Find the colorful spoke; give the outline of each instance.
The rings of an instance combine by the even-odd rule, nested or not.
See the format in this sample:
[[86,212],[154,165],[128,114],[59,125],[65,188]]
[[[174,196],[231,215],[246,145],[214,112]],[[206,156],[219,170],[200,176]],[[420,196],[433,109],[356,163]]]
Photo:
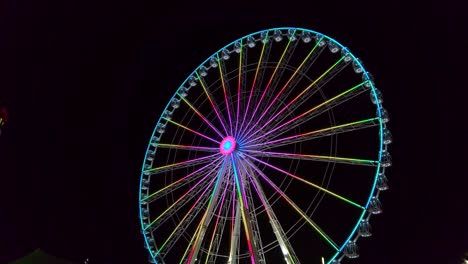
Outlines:
[[157,143],[157,147],[160,148],[178,149],[191,150],[197,151],[214,152],[218,152],[220,148],[210,147],[195,146],[189,145],[183,145],[173,144]]
[[219,120],[219,121],[223,128],[226,134],[229,134],[223,121],[217,109],[217,108],[212,99],[205,84],[198,73],[196,73],[198,79],[213,109],[215,113]]
[[286,200],[289,205],[295,209],[295,211],[301,215],[303,219],[307,222],[326,240],[334,249],[338,250],[338,246],[314,221],[310,219],[306,213],[301,210],[299,206],[298,206],[278,187],[260,170],[250,162],[246,161],[271,187],[285,200]]
[[243,180],[239,174],[234,156],[235,155],[231,155],[231,159],[237,193],[239,205],[241,210],[241,214],[247,242],[248,247],[250,254],[251,263],[253,264],[258,263],[257,251],[254,247],[252,239],[253,237],[251,225],[250,220],[248,213],[249,207],[248,209],[248,204],[246,199],[245,190],[243,184]]
[[286,260],[287,264],[298,263],[297,257],[292,247],[288,241],[287,237],[276,216],[271,206],[268,201],[268,199],[264,193],[260,184],[254,174],[252,170],[248,170],[245,164],[241,162],[240,163],[246,174],[250,174],[248,178],[255,190],[268,216],[270,225],[272,226],[273,232],[281,249],[283,256]]
[[248,123],[247,123],[246,127],[249,127],[262,101],[272,82],[279,67],[282,62],[287,51],[292,41],[290,39],[283,52],[278,62],[277,63],[275,68],[266,86],[265,87],[261,96],[258,103],[256,105]]
[[155,174],[164,172],[170,170],[174,170],[188,167],[196,165],[202,163],[206,161],[210,161],[217,156],[218,156],[218,153],[217,153],[202,157],[184,161],[166,165],[154,168],[149,169],[144,171],[144,173],[148,173]]
[[[213,231],[208,250],[205,262],[205,264],[208,264],[209,259],[215,237],[219,222],[225,200],[226,194],[229,186],[230,185],[226,184],[223,191],[221,198],[221,201],[218,210],[216,219],[214,227],[214,231]],[[229,181],[229,176],[228,179]]]
[[220,143],[220,142],[209,137],[203,134],[185,126],[172,120],[168,119],[163,117],[164,120],[168,121],[168,122],[173,124],[184,129],[193,133],[209,140],[218,144]]
[[192,264],[197,260],[198,253],[206,231],[213,215],[212,213],[215,208],[214,208],[216,201],[219,197],[219,193],[221,188],[221,183],[223,179],[223,175],[226,163],[226,158],[223,163],[222,168],[220,169],[216,178],[216,182],[214,187],[204,215],[201,222],[202,224],[201,228],[198,230],[194,244],[188,258],[187,263]]
[[240,131],[242,131],[244,127],[245,118],[246,118],[250,104],[254,88],[256,84],[258,75],[262,60],[264,56],[264,53],[267,42],[268,33],[267,33],[263,42],[261,53],[258,61],[254,77],[251,88],[247,103],[243,117],[243,119],[240,127]]
[[[198,176],[194,176],[199,173],[204,171],[215,163],[220,161],[221,157],[219,157],[206,165],[188,174],[183,177],[172,183],[167,185],[161,189],[149,195],[143,199],[141,200],[150,202],[156,200],[162,196],[163,195],[176,189],[175,186],[180,187],[197,179]],[[219,166],[221,164],[217,163],[214,167],[215,168]]]
[[378,166],[380,162],[375,160],[359,159],[349,158],[330,156],[317,155],[303,154],[294,153],[274,152],[263,151],[249,150],[245,150],[245,152],[250,153],[255,156],[270,157],[289,159],[311,160],[316,161],[321,161],[328,162],[332,161],[338,163],[353,164],[357,165],[374,166]]
[[232,196],[233,196],[232,203],[232,219],[230,242],[230,249],[228,261],[228,264],[232,264],[237,263],[237,253],[240,235],[240,231],[241,215],[240,203],[236,202],[236,193],[235,189],[236,187],[237,186],[233,185]]
[[224,74],[221,65],[222,63],[219,57],[219,53],[217,56],[218,61],[218,65],[219,73],[222,85],[224,95],[224,99],[226,106],[227,113],[229,121],[229,127],[230,135],[233,135],[233,129],[232,131],[233,126],[233,122],[231,117],[231,113],[230,110],[231,106],[228,101],[228,97],[227,93],[226,84],[224,78]]
[[312,131],[291,136],[270,141],[262,143],[253,144],[249,144],[246,148],[269,147],[276,147],[281,146],[285,144],[289,144],[298,142],[302,142],[313,139],[343,133],[379,125],[379,117],[374,118],[366,119],[330,127]]
[[[331,98],[314,107],[303,113],[278,126],[272,129],[258,137],[248,140],[245,144],[256,141],[267,136],[268,135],[288,125],[297,120],[306,116],[320,108],[321,108],[336,100],[346,96],[346,95],[350,94],[355,91],[362,87],[367,81],[365,81]],[[259,129],[258,131],[255,133],[258,133]]]
[[[313,187],[341,200],[344,201],[361,209],[365,209],[365,207],[359,204],[341,196],[318,185],[308,181],[300,177],[286,171],[270,164],[247,154],[244,154],[245,156],[271,168],[291,177]],[[249,161],[246,160],[246,162],[252,165]]]
[[251,136],[253,136],[256,134],[273,121],[277,117],[286,110],[288,109],[288,107],[300,98],[312,87],[316,84],[325,76],[337,66],[344,58],[345,57],[342,57],[329,68],[316,79],[298,95],[287,104],[279,111],[274,115],[260,128],[255,131]]
[[[317,48],[319,42],[317,42],[317,43],[308,54],[301,63],[296,69],[288,80],[283,86],[281,90],[279,91],[275,97],[266,108],[262,113],[258,119],[259,121],[267,114],[270,109],[277,101],[279,97],[284,91],[295,77],[296,77],[297,73],[301,70],[304,65]],[[247,134],[256,126],[251,126],[251,128],[247,130],[246,134]],[[259,129],[261,130],[263,127]]]
[[178,94],[182,101],[186,103],[192,111],[193,111],[206,123],[222,138],[224,138],[224,137],[220,131],[203,115],[184,97]]
[[191,244],[192,244],[197,237],[196,234],[200,231],[202,224],[203,219],[205,214],[204,214],[195,231],[193,236],[192,236],[190,241],[189,241],[188,245],[185,250],[179,263],[180,264],[184,263],[185,258],[189,252]]
[[[176,210],[171,210],[176,206],[178,206],[179,202],[180,202],[184,199],[191,194],[193,195],[193,191],[196,189],[202,189],[204,188],[199,188],[200,186],[204,181],[206,179],[209,177],[211,172],[209,172],[200,180],[186,192],[182,195],[164,211],[157,217],[153,220],[150,223],[146,228],[147,229],[159,221],[157,220],[163,219],[161,218],[170,211],[174,211],[173,212]],[[211,184],[205,184],[205,187],[207,187]]]
[[239,54],[239,58],[238,75],[238,80],[237,99],[237,104],[236,119],[234,133],[235,131],[234,136],[237,136],[238,131],[239,119],[240,103],[241,99],[241,95],[242,71],[242,61],[243,51],[242,40],[240,40],[240,44],[241,46]]
[[[180,231],[183,224],[190,224],[191,222],[185,220],[191,216],[199,214],[197,213],[193,213],[194,209],[198,208],[198,212],[200,211],[202,206],[200,205],[203,205],[208,202],[208,199],[204,199],[207,201],[201,202],[202,198],[206,198],[205,195],[209,188],[204,188],[203,192],[201,193],[191,207],[180,221],[168,237],[160,247],[156,255],[158,255],[163,252],[166,248],[166,246],[171,240],[171,238],[179,232],[180,236],[182,234]],[[214,179],[210,181],[210,185],[214,183]]]

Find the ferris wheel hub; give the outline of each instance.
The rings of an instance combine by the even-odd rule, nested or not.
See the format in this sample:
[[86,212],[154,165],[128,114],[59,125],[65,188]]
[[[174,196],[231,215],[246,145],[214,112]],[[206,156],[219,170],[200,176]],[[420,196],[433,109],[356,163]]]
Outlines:
[[228,136],[224,138],[220,144],[220,152],[224,155],[228,155],[232,153],[236,148],[237,144],[235,138],[231,136]]

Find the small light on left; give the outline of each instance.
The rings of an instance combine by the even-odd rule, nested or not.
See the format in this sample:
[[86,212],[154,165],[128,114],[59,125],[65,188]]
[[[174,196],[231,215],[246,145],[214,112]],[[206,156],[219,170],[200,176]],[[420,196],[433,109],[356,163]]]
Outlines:
[[0,111],[0,135],[2,134],[2,130],[6,124],[8,120],[8,116],[6,107],[2,107]]

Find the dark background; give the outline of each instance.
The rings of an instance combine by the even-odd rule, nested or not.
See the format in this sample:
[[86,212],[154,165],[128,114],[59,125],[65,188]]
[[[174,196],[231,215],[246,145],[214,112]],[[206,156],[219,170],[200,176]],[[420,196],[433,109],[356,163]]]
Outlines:
[[466,103],[468,50],[467,7],[460,1],[421,1],[419,5],[408,1],[336,2],[293,1],[254,3],[233,1],[208,3],[171,1],[146,3],[139,1],[8,1],[0,3],[0,103],[8,108],[10,119],[0,138],[0,264],[15,259],[39,247],[52,254],[80,262],[89,257],[92,263],[145,263],[147,257],[139,230],[137,209],[139,173],[147,143],[158,115],[181,82],[203,60],[228,42],[252,32],[278,26],[295,26],[313,29],[335,38],[362,59],[384,94],[385,105],[391,116],[390,126],[395,140],[391,148],[394,165],[388,173],[391,190],[383,194],[384,214],[373,218],[374,235],[371,239],[359,241],[361,257],[353,263],[459,263],[468,248],[468,227],[466,183],[467,146]]

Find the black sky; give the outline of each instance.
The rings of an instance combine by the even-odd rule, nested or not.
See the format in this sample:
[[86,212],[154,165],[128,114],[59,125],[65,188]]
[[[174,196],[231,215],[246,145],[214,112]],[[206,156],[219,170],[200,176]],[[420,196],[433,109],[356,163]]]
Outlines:
[[361,258],[354,263],[457,263],[468,248],[467,181],[467,114],[468,34],[465,5],[443,1],[412,4],[408,1],[368,2],[290,2],[249,3],[236,1],[207,3],[168,1],[164,5],[137,1],[8,1],[0,3],[0,100],[9,110],[9,121],[0,138],[0,264],[15,259],[39,247],[52,254],[78,261],[88,257],[95,263],[144,263],[147,258],[138,226],[137,199],[139,171],[149,137],[157,117],[177,87],[198,64],[228,42],[252,32],[278,26],[295,26],[313,29],[335,38],[362,59],[384,94],[385,105],[391,116],[390,126],[395,140],[391,148],[394,166],[388,172],[391,189],[382,196],[384,213],[373,220],[374,236],[367,240],[360,240]]

